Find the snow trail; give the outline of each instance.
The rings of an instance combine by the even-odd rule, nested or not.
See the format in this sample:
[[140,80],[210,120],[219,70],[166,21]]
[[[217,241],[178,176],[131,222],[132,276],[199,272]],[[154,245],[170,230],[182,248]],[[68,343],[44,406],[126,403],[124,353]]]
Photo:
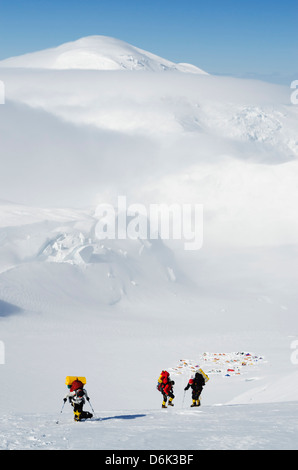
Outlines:
[[65,413],[57,426],[54,415],[6,415],[1,419],[0,450],[40,450],[44,449],[51,450],[144,450],[262,450],[298,450],[297,438],[298,423],[296,418],[298,403],[289,403],[222,406],[209,406],[194,410],[189,409],[145,410],[97,411],[99,418],[79,423],[73,422],[71,413]]

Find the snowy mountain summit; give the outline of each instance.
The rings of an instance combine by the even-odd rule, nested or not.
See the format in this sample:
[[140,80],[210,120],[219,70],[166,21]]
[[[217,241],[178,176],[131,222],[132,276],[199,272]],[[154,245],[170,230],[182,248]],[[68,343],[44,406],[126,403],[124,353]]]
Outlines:
[[191,64],[177,64],[161,57],[133,46],[123,41],[114,38],[103,36],[89,36],[75,41],[66,43],[60,46],[7,59],[0,62],[0,67],[34,68],[51,69],[58,69],[62,70],[69,69],[102,70],[129,70],[162,71],[175,70],[183,72],[198,74],[205,74],[207,73]]

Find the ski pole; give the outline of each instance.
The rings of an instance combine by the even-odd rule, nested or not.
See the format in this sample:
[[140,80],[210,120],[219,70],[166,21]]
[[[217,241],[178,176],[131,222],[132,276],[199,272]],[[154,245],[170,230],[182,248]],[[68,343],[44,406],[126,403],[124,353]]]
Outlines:
[[87,400],[90,406],[93,413],[94,417],[96,417],[95,412],[90,401],[90,397],[89,400]]
[[186,392],[184,389],[184,392],[182,404],[182,410],[184,408],[184,404]]
[[[66,402],[64,401],[59,415],[59,417],[62,413]],[[59,418],[56,422],[56,424],[59,424]]]

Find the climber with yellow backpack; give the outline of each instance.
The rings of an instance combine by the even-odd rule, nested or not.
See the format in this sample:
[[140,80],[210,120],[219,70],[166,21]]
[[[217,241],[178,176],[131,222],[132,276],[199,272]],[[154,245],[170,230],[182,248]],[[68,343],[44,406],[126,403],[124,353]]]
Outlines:
[[193,377],[191,377],[187,385],[184,389],[185,393],[190,387],[192,390],[192,402],[191,407],[197,407],[201,406],[201,403],[200,398],[203,388],[209,380],[209,377],[204,373],[202,369],[198,369]]
[[69,392],[64,396],[63,401],[65,405],[67,398],[73,408],[74,414],[74,420],[79,421],[92,418],[93,414],[82,410],[86,399],[89,403],[90,401],[87,391],[83,388],[86,383],[86,377],[79,377],[67,376],[66,379],[66,384],[69,388]]

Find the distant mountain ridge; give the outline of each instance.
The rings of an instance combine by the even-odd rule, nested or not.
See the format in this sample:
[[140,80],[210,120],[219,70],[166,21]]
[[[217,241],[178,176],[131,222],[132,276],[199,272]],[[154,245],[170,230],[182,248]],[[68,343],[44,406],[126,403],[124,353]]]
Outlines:
[[178,64],[136,47],[117,39],[105,36],[89,36],[72,42],[68,42],[57,47],[44,50],[6,59],[0,62],[0,67],[56,69],[61,70],[73,69],[96,70],[120,70],[153,71],[157,72],[161,71],[176,70],[182,72],[198,74],[208,74],[194,65],[182,63]]

